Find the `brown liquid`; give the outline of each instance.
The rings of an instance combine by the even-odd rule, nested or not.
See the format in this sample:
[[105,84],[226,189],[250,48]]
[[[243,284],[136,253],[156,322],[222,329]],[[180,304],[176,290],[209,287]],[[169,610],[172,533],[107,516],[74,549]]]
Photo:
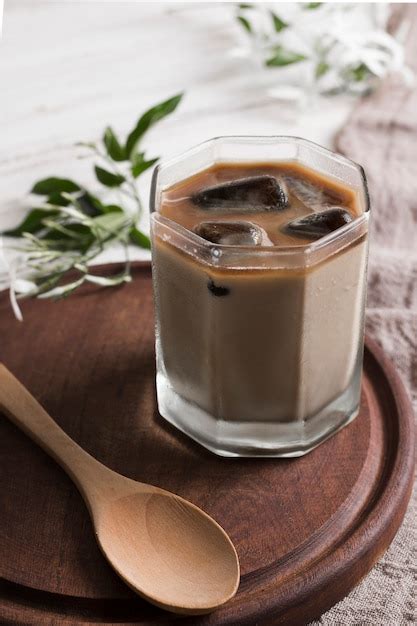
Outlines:
[[[367,242],[364,236],[317,265],[302,269],[234,269],[208,265],[157,236],[153,240],[153,256],[158,328],[159,367],[171,387],[180,397],[202,409],[215,419],[236,422],[297,423],[315,415],[347,389],[351,382],[361,354]],[[281,228],[291,220],[325,208],[330,203],[344,207],[355,217],[363,212],[354,190],[293,163],[280,164],[218,165],[180,183],[164,192],[159,213],[190,230],[202,221],[213,220],[251,221],[263,227],[274,245],[299,246],[311,243],[311,239],[289,236]],[[289,192],[290,206],[282,211],[225,214],[220,211],[204,210],[193,205],[190,196],[196,191],[222,182],[265,173],[277,176],[292,176],[312,183],[325,195],[322,204],[313,209]]]
[[[256,224],[264,229],[273,244],[283,246],[301,246],[312,242],[308,237],[293,236],[284,230],[285,225],[290,221],[324,209],[328,206],[340,206],[349,211],[353,218],[361,214],[362,210],[355,191],[337,182],[324,177],[318,173],[295,163],[265,164],[260,163],[249,165],[217,165],[190,178],[169,189],[163,194],[160,213],[166,217],[180,224],[189,230],[194,230],[197,225],[206,221],[248,221]],[[249,212],[227,211],[200,208],[193,203],[192,198],[194,193],[206,188],[229,181],[266,174],[274,176],[279,180],[283,180],[288,193],[288,207],[282,210]],[[292,188],[299,181],[312,185],[317,193],[317,203],[309,203],[301,199],[292,192]]]

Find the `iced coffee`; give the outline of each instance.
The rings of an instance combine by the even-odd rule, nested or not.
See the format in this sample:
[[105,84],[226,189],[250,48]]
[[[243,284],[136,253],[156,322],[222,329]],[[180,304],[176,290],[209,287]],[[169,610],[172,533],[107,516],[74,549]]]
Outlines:
[[[228,456],[294,456],[304,454],[355,417],[358,412],[363,345],[363,319],[367,254],[368,201],[363,173],[359,166],[305,141],[288,138],[224,138],[203,145],[197,152],[158,169],[154,177],[152,226],[153,272],[155,292],[158,408],[162,416],[214,452]],[[229,157],[216,156],[212,146],[229,144]],[[266,141],[266,158],[261,158]]]

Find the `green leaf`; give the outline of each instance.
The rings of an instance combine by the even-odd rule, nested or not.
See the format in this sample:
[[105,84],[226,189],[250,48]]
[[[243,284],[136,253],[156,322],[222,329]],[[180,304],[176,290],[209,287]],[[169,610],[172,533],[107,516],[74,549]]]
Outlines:
[[248,33],[252,34],[252,26],[250,22],[246,17],[239,15],[238,14],[237,19]]
[[125,234],[123,232],[126,227],[128,227],[131,222],[131,218],[124,213],[116,212],[111,212],[92,219],[91,222],[91,228],[96,237],[102,242],[104,238],[106,240]]
[[129,218],[125,213],[121,214],[118,212],[111,212],[92,219],[91,222],[94,226],[98,226],[101,228],[110,229],[112,230],[123,225]]
[[82,211],[86,216],[94,217],[101,214],[105,212],[103,205],[97,197],[86,191],[84,194],[77,199],[77,205]]
[[147,249],[151,249],[151,243],[149,237],[141,231],[136,227],[132,227],[129,232],[130,242],[139,247]]
[[130,158],[139,141],[149,128],[157,122],[174,111],[180,102],[184,94],[181,93],[151,108],[140,117],[135,127],[129,135],[128,135],[125,147],[126,154]]
[[358,66],[350,70],[349,74],[355,82],[360,82],[367,78],[369,76],[370,72],[368,68],[365,63],[360,63]]
[[[60,239],[64,237],[65,238],[80,240],[84,236],[73,230],[70,230],[69,225],[65,225],[59,222],[52,219],[45,219],[43,222],[45,226],[50,229],[50,234],[56,233]],[[42,237],[40,238],[44,240],[46,238]]]
[[306,60],[306,56],[284,48],[283,46],[276,46],[274,49],[274,55],[265,62],[268,67],[281,67],[289,65],[300,62]]
[[67,206],[71,203],[69,199],[64,197],[61,193],[57,192],[50,193],[47,199],[47,203],[52,205],[59,206]]
[[121,175],[112,173],[105,169],[99,166],[95,166],[95,172],[96,176],[100,183],[108,187],[117,187],[121,185],[125,181],[125,177]]
[[315,70],[315,77],[318,79],[328,72],[329,68],[330,70],[330,65],[324,61],[321,61],[317,63]]
[[254,5],[250,3],[239,3],[238,6],[238,8],[244,10],[244,9],[248,9],[253,8]]
[[35,208],[30,211],[16,228],[3,232],[3,235],[11,237],[21,237],[25,232],[30,233],[35,233],[43,228],[43,220],[46,218],[55,216],[59,212],[56,210],[50,210],[39,208]]
[[103,142],[106,148],[107,154],[115,161],[123,161],[127,160],[126,152],[124,147],[120,143],[111,127],[110,126],[106,128],[103,138]]
[[60,193],[63,192],[71,193],[75,192],[80,191],[81,187],[77,184],[71,180],[61,178],[51,177],[39,181],[35,184],[31,190],[32,193],[40,195],[49,195],[56,192]]
[[280,32],[286,28],[288,27],[288,23],[284,22],[277,14],[270,10],[270,14],[272,18],[274,26],[276,32]]
[[97,150],[97,145],[93,142],[84,142],[80,141],[75,143],[75,146],[91,149],[89,150]]
[[103,213],[107,214],[108,213],[124,213],[124,209],[117,205],[112,204],[110,205],[102,205]]
[[42,238],[45,240],[51,240],[72,239],[80,241],[92,237],[91,229],[88,225],[76,223],[70,223],[63,225],[50,219],[45,222],[45,224],[49,229]]
[[131,172],[134,178],[138,177],[145,171],[154,165],[159,159],[159,157],[147,161],[144,157],[144,153],[138,153],[132,157],[132,163]]
[[94,235],[90,227],[83,224],[66,224],[65,226],[51,220],[46,220],[46,225],[49,229],[42,238],[42,241],[48,241],[53,249],[61,251],[63,253],[71,251],[78,251],[84,254],[94,242]]
[[69,237],[72,233],[75,239],[78,234],[78,236],[87,237],[92,237],[91,228],[85,224],[81,224],[75,223],[73,224],[68,224],[66,225],[66,229],[70,232]]
[[305,9],[309,10],[313,10],[318,8],[324,3],[320,2],[308,2],[310,3],[306,3],[303,5]]

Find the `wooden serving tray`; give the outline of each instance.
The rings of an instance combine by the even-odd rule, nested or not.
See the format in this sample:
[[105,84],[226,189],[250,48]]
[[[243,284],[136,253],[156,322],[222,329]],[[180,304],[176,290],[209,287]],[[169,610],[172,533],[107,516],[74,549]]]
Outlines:
[[[342,598],[367,573],[391,541],[402,520],[411,490],[414,452],[412,411],[401,381],[379,348],[368,340],[366,347],[361,412],[354,422],[305,457],[293,460],[223,459],[212,454],[169,426],[159,415],[155,404],[153,309],[149,264],[136,264],[133,282],[120,288],[104,290],[89,286],[65,301],[28,301],[23,306],[24,324],[14,321],[6,293],[0,296],[0,352],[2,360],[46,408],[55,419],[85,450],[119,473],[169,489],[196,503],[214,517],[229,533],[239,553],[242,575],[239,594],[223,608],[207,617],[182,618],[153,607],[133,594],[110,569],[96,545],[86,508],[78,492],[60,468],[5,418],[0,417],[1,495],[0,534],[0,565],[3,578],[0,603],[1,623],[37,624],[132,623],[147,625],[180,623],[196,625],[306,624]],[[118,270],[114,265],[100,270],[107,274]]]

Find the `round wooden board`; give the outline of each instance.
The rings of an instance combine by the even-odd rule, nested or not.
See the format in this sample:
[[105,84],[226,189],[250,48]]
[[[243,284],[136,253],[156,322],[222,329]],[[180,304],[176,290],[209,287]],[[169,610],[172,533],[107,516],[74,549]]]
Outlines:
[[[60,302],[30,301],[23,304],[24,324],[14,321],[6,294],[0,295],[0,357],[57,421],[85,449],[111,468],[136,480],[150,482],[193,501],[215,518],[230,534],[240,557],[242,576],[238,594],[230,603],[210,616],[185,618],[156,609],[134,595],[114,574],[98,550],[83,500],[62,470],[3,416],[0,421],[1,488],[0,559],[3,579],[0,614],[6,623],[32,624],[135,623],[145,625],[176,623],[198,625],[305,624],[342,598],[366,574],[391,541],[402,520],[411,490],[414,455],[412,411],[400,380],[378,347],[367,341],[360,415],[354,422],[305,457],[293,460],[223,459],[212,454],[169,426],[158,414],[155,401],[153,312],[150,265],[136,264],[133,282],[120,288],[104,290],[90,286]],[[107,274],[118,270],[114,265],[100,270]]]

